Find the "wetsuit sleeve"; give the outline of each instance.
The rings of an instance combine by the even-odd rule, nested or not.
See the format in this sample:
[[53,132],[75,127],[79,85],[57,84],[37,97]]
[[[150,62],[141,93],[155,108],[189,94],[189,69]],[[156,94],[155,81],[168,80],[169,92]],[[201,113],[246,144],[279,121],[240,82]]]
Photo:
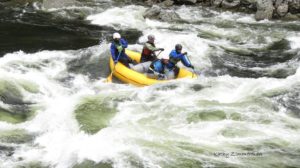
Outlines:
[[191,64],[187,56],[182,54],[183,53],[179,53],[179,54],[175,52],[177,51],[173,50],[169,55],[170,58],[172,58],[180,60],[184,66],[185,65],[187,67],[191,67]]
[[112,42],[110,49],[110,50],[113,60],[116,60],[117,59],[116,56],[117,58],[116,53],[116,48],[114,44]]
[[184,55],[180,53],[179,54],[175,52],[177,51],[174,50],[173,49],[169,55],[170,58],[174,58],[180,60],[181,60]]
[[145,47],[152,51],[158,51],[160,49],[153,46],[149,43],[145,43],[144,47]]
[[128,46],[128,42],[124,39],[122,38],[120,41],[123,48],[127,48]]
[[187,67],[191,67],[191,63],[187,56],[182,54],[180,55],[182,55],[181,60],[182,63]]

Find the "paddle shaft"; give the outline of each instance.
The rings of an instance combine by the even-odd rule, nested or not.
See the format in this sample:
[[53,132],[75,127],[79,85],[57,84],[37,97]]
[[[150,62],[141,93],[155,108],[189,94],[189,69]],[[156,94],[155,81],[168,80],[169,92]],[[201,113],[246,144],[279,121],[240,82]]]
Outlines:
[[162,50],[160,50],[160,52],[155,56],[158,57],[162,52]]
[[[193,78],[195,73],[196,75],[194,68],[192,68],[193,72]],[[191,62],[188,56],[186,55],[187,58],[191,65]],[[196,77],[197,78],[198,78],[197,74]]]
[[122,51],[118,54],[117,61],[116,59],[117,63],[114,64],[114,67],[110,74],[107,78],[107,82],[108,80],[108,79],[112,77],[112,75],[114,72],[119,59],[122,52]]

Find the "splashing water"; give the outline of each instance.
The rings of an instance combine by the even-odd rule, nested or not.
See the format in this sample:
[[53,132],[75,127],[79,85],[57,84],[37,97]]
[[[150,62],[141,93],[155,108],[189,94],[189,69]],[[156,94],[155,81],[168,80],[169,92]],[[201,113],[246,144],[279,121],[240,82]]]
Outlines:
[[187,6],[178,7],[177,11],[184,23],[173,22],[167,23],[142,18],[145,7],[134,5],[125,6],[111,7],[106,10],[92,11],[85,21],[98,26],[106,26],[116,31],[132,31],[143,34],[128,45],[130,49],[140,51],[148,34],[154,34],[156,38],[156,45],[166,49],[160,56],[165,58],[177,43],[181,43],[197,70],[202,72],[200,78],[193,80],[186,79],[140,88],[125,84],[115,83],[108,84],[101,82],[109,75],[108,65],[109,43],[105,40],[99,45],[73,50],[45,50],[29,53],[18,51],[5,54],[0,60],[0,157],[0,167],[34,166],[63,168],[68,167],[175,167],[299,167],[300,140],[299,101],[300,76],[299,61],[299,29],[292,29],[290,25],[298,26],[298,22],[265,21],[255,22],[252,15],[228,12],[222,13],[213,10]]

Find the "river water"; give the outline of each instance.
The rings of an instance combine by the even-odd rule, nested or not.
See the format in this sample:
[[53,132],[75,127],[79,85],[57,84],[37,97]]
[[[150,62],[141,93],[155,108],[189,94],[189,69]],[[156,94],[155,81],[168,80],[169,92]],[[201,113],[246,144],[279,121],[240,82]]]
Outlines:
[[[147,8],[143,5],[102,0],[76,1],[68,0],[64,1],[25,2],[13,1],[0,2],[0,150],[0,167],[36,167],[75,168],[96,167],[135,168],[242,167],[300,167],[300,67],[300,21],[265,20],[257,22],[252,14],[236,13],[209,8],[190,6],[178,6],[173,8],[183,20],[179,22],[165,22],[143,18],[142,14]],[[156,45],[165,48],[160,57],[167,56],[176,43],[181,43],[200,76],[194,80],[186,79],[140,88],[118,82],[108,83],[103,82],[109,74],[108,64],[111,33],[118,31],[130,42],[129,49],[140,51],[148,34],[156,35]]]

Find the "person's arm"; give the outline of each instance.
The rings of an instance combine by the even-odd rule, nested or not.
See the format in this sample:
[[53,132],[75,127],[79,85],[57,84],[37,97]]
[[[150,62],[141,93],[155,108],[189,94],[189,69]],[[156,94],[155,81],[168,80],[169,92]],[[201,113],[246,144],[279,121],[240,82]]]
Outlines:
[[116,48],[114,44],[112,42],[110,49],[111,54],[114,61],[117,59],[116,56]]
[[122,47],[123,48],[127,48],[128,47],[128,43],[125,39],[121,38],[120,40]]
[[187,67],[193,67],[190,61],[186,55],[182,55],[181,60],[181,61],[183,64],[184,65]]
[[145,43],[145,47],[152,51],[157,51],[161,49],[159,48],[157,48],[153,46],[149,43]]
[[177,53],[174,49],[170,54],[170,56],[169,54],[170,58],[174,58],[178,60],[182,60],[182,59],[184,56],[185,55],[181,53]]

